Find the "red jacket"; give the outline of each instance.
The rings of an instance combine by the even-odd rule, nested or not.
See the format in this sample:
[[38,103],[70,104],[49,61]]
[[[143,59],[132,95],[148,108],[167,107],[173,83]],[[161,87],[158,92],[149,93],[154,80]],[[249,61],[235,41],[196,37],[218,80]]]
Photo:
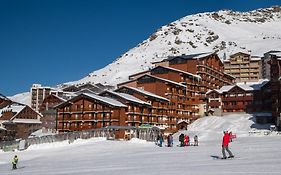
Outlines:
[[222,146],[228,146],[228,145],[230,141],[230,135],[227,133],[225,133],[223,137]]

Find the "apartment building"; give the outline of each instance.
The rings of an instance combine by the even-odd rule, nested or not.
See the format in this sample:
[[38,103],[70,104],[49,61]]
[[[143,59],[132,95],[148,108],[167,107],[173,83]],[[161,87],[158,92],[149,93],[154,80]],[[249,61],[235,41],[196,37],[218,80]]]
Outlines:
[[40,84],[33,84],[30,90],[31,96],[31,108],[37,111],[39,111],[41,105],[44,99],[51,94],[58,95],[56,96],[61,96],[63,95],[63,91],[49,87],[45,87]]
[[241,52],[237,52],[239,53],[232,54],[229,59],[224,61],[225,72],[235,77],[236,82],[242,82],[257,81],[260,79],[262,79],[262,62],[261,57],[258,57],[252,56],[249,54]]

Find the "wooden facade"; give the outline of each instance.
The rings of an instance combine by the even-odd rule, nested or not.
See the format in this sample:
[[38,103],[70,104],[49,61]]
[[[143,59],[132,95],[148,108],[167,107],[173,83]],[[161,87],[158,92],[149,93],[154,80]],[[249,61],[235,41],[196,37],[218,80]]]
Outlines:
[[0,116],[0,121],[6,130],[5,135],[6,136],[1,139],[8,140],[12,140],[21,138],[24,139],[28,138],[29,135],[39,129],[41,129],[41,120],[40,122],[41,115],[31,108],[29,106],[16,103],[7,106],[1,109],[0,108],[1,113]]
[[230,86],[225,86],[220,89],[214,90],[207,92],[208,104],[208,109],[216,112],[220,110],[223,112],[236,112],[259,113],[271,113],[271,96],[270,81],[262,81],[255,84],[250,85],[244,84],[238,84]]
[[[173,57],[169,57],[168,59],[164,60],[161,62],[156,63],[156,65],[167,65],[170,67],[188,72],[193,74],[198,75],[202,78],[199,84],[199,95],[203,100],[205,97],[205,95],[208,90],[217,89],[225,85],[229,85],[234,83],[235,78],[232,76],[228,74],[224,73],[224,66],[217,54],[213,53],[203,53],[201,54],[185,55]],[[162,63],[166,61],[166,64]]]
[[65,102],[66,100],[61,97],[60,97],[56,95],[50,94],[52,95],[47,96],[43,101],[40,107],[40,108],[39,112],[44,116],[41,118],[42,126],[43,128],[51,130],[55,130],[56,128],[56,111],[54,107],[61,103]]
[[56,105],[57,113],[57,123],[56,127],[59,132],[79,131],[100,128],[108,126],[124,126],[125,122],[125,110],[126,106],[123,104],[113,99],[109,99],[105,97],[98,96],[94,94],[89,94],[83,93],[57,106]]

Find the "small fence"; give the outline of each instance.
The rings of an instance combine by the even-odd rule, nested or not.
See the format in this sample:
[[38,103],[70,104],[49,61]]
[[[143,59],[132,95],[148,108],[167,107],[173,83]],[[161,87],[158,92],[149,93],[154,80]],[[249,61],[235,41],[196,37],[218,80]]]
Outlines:
[[[100,129],[96,129],[92,130],[82,131],[63,133],[52,135],[48,135],[39,137],[29,138],[24,140],[12,141],[6,141],[0,142],[0,147],[3,151],[7,151],[22,150],[26,149],[31,145],[48,143],[57,142],[61,142],[67,140],[68,140],[69,143],[73,143],[76,139],[87,139],[97,137],[103,137],[108,139],[109,140],[115,140],[116,138],[116,132],[119,130],[115,129],[102,128]],[[133,138],[138,138],[144,140],[151,141],[155,141],[159,132],[159,130],[154,128],[142,129],[144,128],[133,128],[135,129],[126,130],[126,140],[129,140]]]

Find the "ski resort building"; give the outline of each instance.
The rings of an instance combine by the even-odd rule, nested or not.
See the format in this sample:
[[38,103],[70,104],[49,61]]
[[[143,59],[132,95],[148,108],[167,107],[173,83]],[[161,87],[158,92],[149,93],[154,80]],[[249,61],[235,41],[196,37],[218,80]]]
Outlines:
[[176,56],[172,56],[159,62],[153,63],[157,66],[164,66],[173,68],[181,70],[201,77],[201,80],[199,84],[199,93],[198,95],[202,98],[200,99],[205,99],[205,95],[208,90],[215,89],[219,88],[225,85],[229,85],[234,83],[235,77],[232,76],[224,72],[224,65],[216,53],[200,53],[198,54],[186,55]]
[[224,61],[225,71],[227,73],[235,77],[236,78],[236,82],[250,82],[248,81],[254,82],[260,80],[258,79],[262,79],[262,62],[261,57],[257,57],[251,56],[252,55],[246,53],[238,52],[239,53],[232,54],[229,59]]
[[[248,83],[238,83],[234,85],[226,86],[221,87],[223,88],[207,91],[208,103],[208,110],[214,111],[217,115],[223,112],[237,112],[260,113],[267,113],[266,116],[271,115],[271,100],[270,82],[268,80],[264,80],[264,81]],[[264,122],[265,123],[271,122],[271,118]]]
[[42,117],[40,113],[37,112],[28,106],[13,102],[5,107],[0,109],[0,122],[2,130],[1,140],[12,140],[21,138],[24,139],[28,138],[29,135],[33,132],[39,129],[41,129],[41,123],[40,118]]
[[[165,129],[165,132],[170,133],[176,132],[179,129],[184,127],[204,114],[205,110],[204,105],[206,98],[205,94],[207,90],[219,88],[222,86],[231,84],[234,80],[233,76],[224,73],[224,66],[216,54],[211,53],[205,54],[186,55],[175,57],[169,57],[161,62],[155,63],[155,67],[147,71],[141,72],[130,76],[129,81],[118,84],[118,89],[114,91],[105,91],[97,95],[90,93],[83,93],[57,106],[57,129],[62,132],[67,131],[73,131],[89,129],[93,129],[110,126],[138,127],[144,125],[156,126]],[[121,138],[126,132],[119,132]],[[98,105],[99,108],[95,107],[89,108],[89,105],[94,106]]]

